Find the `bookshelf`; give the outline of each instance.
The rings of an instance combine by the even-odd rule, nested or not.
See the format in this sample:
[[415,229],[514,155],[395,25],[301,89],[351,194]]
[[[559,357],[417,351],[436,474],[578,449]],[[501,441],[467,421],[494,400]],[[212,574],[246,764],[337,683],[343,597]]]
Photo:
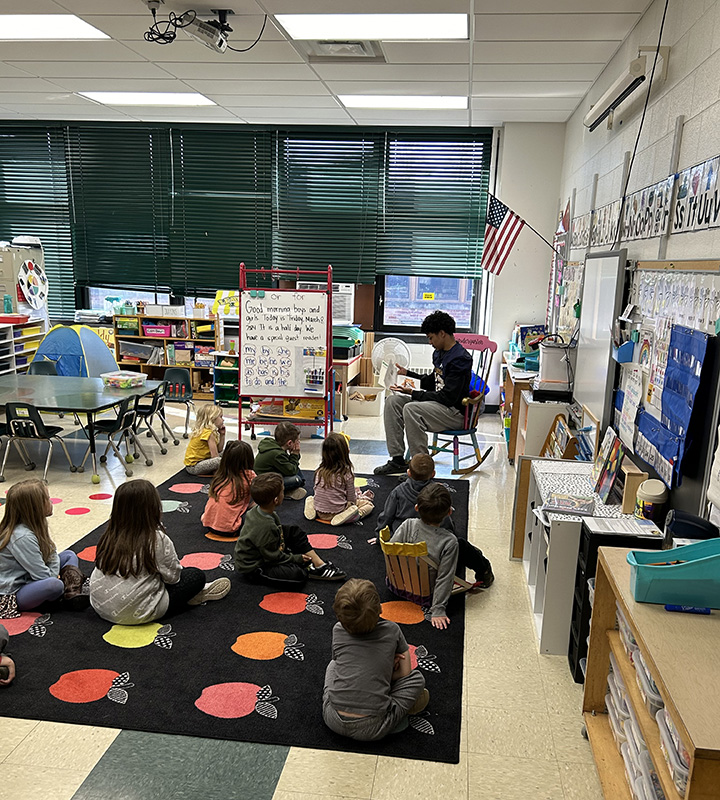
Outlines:
[[563,459],[574,459],[578,453],[578,447],[577,440],[572,434],[569,428],[566,418],[563,414],[557,414],[554,419],[546,438],[541,453],[541,457]]
[[0,374],[22,373],[26,371],[29,364],[32,360],[39,345],[47,331],[47,324],[45,318],[31,319],[24,323],[0,323]]
[[162,380],[166,368],[173,366],[189,369],[194,398],[201,400],[214,400],[213,372],[218,341],[222,341],[222,321],[212,317],[205,319],[193,317],[162,317],[139,314],[113,316],[113,323],[116,357],[119,366],[124,369],[134,369],[147,374],[151,380]]

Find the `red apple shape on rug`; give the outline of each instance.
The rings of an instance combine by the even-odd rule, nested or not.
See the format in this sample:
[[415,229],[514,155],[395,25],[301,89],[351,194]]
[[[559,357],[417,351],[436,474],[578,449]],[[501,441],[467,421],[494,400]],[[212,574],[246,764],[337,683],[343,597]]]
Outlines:
[[272,691],[269,685],[262,687],[255,684],[240,682],[214,684],[203,689],[200,697],[195,701],[195,705],[199,710],[208,715],[224,719],[235,719],[245,717],[255,711],[262,716],[273,719],[277,718],[277,708],[271,703],[279,698],[272,696]]
[[97,546],[88,546],[81,551],[77,554],[78,558],[90,562],[94,562],[96,558],[96,554]]
[[11,636],[24,633],[30,629],[42,615],[34,611],[21,612],[20,617],[8,619],[3,619],[1,622],[8,631]]
[[297,592],[274,592],[265,595],[259,605],[263,609],[269,612],[284,615],[293,615],[306,611],[319,615],[323,615],[322,601],[318,599],[316,595]]
[[117,671],[102,669],[85,669],[66,673],[59,678],[57,682],[49,688],[50,693],[59,700],[71,703],[88,703],[97,701],[106,696],[112,687],[115,680],[121,675]]

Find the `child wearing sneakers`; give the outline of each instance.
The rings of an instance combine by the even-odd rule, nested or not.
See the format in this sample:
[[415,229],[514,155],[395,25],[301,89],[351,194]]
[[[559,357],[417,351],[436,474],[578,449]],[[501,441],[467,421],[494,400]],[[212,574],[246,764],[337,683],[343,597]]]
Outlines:
[[451,497],[448,489],[438,483],[430,483],[419,493],[416,508],[420,518],[405,520],[389,541],[411,543],[426,542],[429,556],[437,565],[431,609],[431,624],[438,629],[446,629],[450,622],[445,610],[450,597],[456,572],[470,568],[475,572],[475,589],[488,588],[494,580],[491,564],[481,551],[464,539],[460,539],[441,525],[444,518],[452,512]]
[[294,500],[303,500],[306,496],[305,479],[299,465],[300,459],[300,430],[290,422],[282,422],[276,425],[273,438],[268,437],[260,441],[255,459],[254,470],[258,475],[266,473],[277,473],[283,478],[284,490],[288,498]]
[[[393,534],[403,521],[417,517],[416,504],[419,493],[432,481],[435,476],[434,462],[431,456],[427,454],[416,454],[409,462],[407,473],[408,478],[393,489],[386,502],[383,510],[377,519],[376,532],[388,526]],[[442,521],[441,526],[454,533],[454,526],[450,514]]]
[[428,704],[429,696],[422,673],[412,669],[408,645],[402,632],[396,622],[380,619],[381,603],[376,587],[370,580],[351,579],[338,590],[333,607],[339,622],[333,627],[332,658],[326,670],[323,698],[323,718],[326,725],[336,733],[361,741],[376,741],[393,732],[408,715],[421,712]]
[[250,494],[256,505],[247,512],[234,551],[235,570],[251,583],[260,583],[292,590],[302,586],[308,578],[331,581],[340,581],[346,578],[345,573],[331,563],[320,558],[310,545],[307,536],[296,526],[282,526],[275,510],[284,500],[283,480],[277,473],[267,473],[254,478],[250,486]]
[[368,515],[375,509],[372,500],[374,496],[370,490],[363,492],[355,487],[355,477],[349,451],[348,439],[340,433],[330,433],[324,441],[322,447],[321,462],[315,474],[314,485],[314,495],[306,499],[304,512],[307,519],[311,520],[316,518],[335,526],[349,523]]

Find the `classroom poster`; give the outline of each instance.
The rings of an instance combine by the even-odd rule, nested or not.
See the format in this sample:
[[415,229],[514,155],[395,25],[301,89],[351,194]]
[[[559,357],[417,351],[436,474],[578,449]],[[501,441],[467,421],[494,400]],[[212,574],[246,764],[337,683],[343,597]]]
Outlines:
[[638,362],[643,372],[649,373],[652,358],[655,330],[655,320],[645,316],[641,326],[639,342],[639,355]]
[[661,410],[662,406],[662,394],[666,365],[667,365],[670,335],[672,325],[670,319],[666,317],[657,317],[655,321],[655,338],[649,373],[649,380],[647,394],[647,402]]
[[628,376],[624,390],[624,395],[619,427],[619,434],[620,438],[630,452],[634,454],[635,421],[642,396],[642,371],[640,367],[634,367]]
[[628,195],[623,211],[622,240],[644,239],[667,234],[671,212],[671,198],[675,177],[671,176],[657,183]]
[[573,218],[571,232],[571,249],[585,249],[589,247],[590,243],[590,233],[592,214],[589,212],[581,216]]

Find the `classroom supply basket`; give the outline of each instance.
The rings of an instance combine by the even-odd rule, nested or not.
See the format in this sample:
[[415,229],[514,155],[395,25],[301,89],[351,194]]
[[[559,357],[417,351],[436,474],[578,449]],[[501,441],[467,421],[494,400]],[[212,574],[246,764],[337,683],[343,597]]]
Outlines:
[[120,389],[132,388],[143,385],[147,378],[147,374],[122,370],[101,374],[104,385],[113,388],[122,388]]
[[[628,553],[627,560],[631,567],[631,588],[635,601],[639,602],[720,608],[720,537],[676,548],[663,553],[633,550]],[[681,562],[658,565],[658,561]]]

